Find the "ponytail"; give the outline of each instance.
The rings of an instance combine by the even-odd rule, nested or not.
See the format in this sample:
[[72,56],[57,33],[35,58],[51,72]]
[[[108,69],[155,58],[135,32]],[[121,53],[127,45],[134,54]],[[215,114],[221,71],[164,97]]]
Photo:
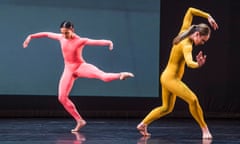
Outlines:
[[185,31],[176,36],[173,40],[173,45],[177,44],[184,39],[195,32],[196,30],[197,32],[197,25],[193,25],[190,27]]

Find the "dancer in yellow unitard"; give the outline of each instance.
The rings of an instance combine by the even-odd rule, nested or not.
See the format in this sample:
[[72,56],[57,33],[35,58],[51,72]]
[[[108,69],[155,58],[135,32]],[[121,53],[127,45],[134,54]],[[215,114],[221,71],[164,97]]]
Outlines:
[[197,122],[201,128],[202,132],[202,138],[206,139],[213,138],[204,119],[203,113],[197,97],[194,92],[192,92],[186,84],[181,80],[184,74],[185,64],[191,68],[199,68],[205,63],[206,57],[201,50],[196,57],[196,61],[194,61],[192,57],[192,53],[193,45],[203,45],[209,39],[211,31],[210,27],[206,24],[202,23],[197,25],[192,25],[193,16],[197,16],[202,17],[207,19],[211,26],[214,30],[218,29],[218,25],[209,13],[204,12],[198,9],[190,7],[187,11],[184,17],[183,23],[180,31],[178,35],[174,38],[172,47],[168,63],[165,69],[161,75],[160,81],[162,86],[162,106],[156,107],[138,124],[137,128],[143,136],[149,136],[150,134],[147,130],[148,125],[154,121],[169,113],[173,110],[176,99],[176,95],[177,96],[187,102],[189,106],[190,112],[193,117]]

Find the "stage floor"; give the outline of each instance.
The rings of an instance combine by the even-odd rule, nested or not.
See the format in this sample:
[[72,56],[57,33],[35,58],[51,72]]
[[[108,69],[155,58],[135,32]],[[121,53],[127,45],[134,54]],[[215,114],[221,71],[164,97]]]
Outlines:
[[58,119],[44,118],[2,118],[0,121],[0,144],[212,144],[240,144],[240,120],[218,119],[207,120],[207,122],[214,138],[211,141],[207,140],[203,141],[201,138],[201,132],[198,126],[193,119],[180,119],[166,118],[153,122],[149,127],[149,132],[152,134],[150,138],[145,138],[140,135],[136,129],[136,125],[140,122],[140,119],[86,119],[88,123],[80,132],[72,133],[69,131],[76,125],[72,118],[62,118]]

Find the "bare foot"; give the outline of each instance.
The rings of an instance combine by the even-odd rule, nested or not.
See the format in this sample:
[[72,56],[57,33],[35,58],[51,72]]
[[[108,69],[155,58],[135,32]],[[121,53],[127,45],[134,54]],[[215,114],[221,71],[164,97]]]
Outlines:
[[84,120],[79,120],[77,123],[76,127],[70,131],[75,132],[76,132],[80,130],[80,129],[86,125],[86,121]]
[[212,136],[209,130],[207,129],[209,128],[202,128],[202,138],[205,139],[212,139]]
[[142,134],[144,136],[150,136],[151,134],[147,132],[147,125],[146,125],[142,123],[140,123],[137,127],[138,131],[139,129],[140,134]]
[[128,72],[121,72],[120,76],[120,80],[124,80],[129,77],[134,77],[134,75],[132,73]]

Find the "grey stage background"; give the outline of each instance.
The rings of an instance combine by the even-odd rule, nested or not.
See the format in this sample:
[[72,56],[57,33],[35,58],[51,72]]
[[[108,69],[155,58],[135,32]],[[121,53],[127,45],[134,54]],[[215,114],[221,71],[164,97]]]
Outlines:
[[1,61],[0,80],[0,95],[57,95],[58,82],[60,78],[63,68],[63,63],[61,51],[58,41],[43,38],[41,39],[33,39],[27,49],[22,49],[22,43],[28,34],[44,31],[59,32],[59,25],[64,20],[71,20],[75,25],[75,29],[76,33],[83,37],[88,37],[94,39],[109,39],[113,41],[114,45],[114,50],[109,52],[108,47],[86,47],[83,54],[86,61],[95,65],[107,72],[114,72],[129,71],[135,73],[135,78],[124,81],[117,81],[106,83],[99,80],[90,79],[78,79],[75,84],[71,93],[72,96],[114,96],[147,97],[159,97],[159,56],[160,14],[160,0],[120,0],[105,0],[101,1],[97,0],[43,0],[39,1],[25,0],[2,0],[0,3],[0,17],[1,21],[0,25],[1,37],[0,60]]

